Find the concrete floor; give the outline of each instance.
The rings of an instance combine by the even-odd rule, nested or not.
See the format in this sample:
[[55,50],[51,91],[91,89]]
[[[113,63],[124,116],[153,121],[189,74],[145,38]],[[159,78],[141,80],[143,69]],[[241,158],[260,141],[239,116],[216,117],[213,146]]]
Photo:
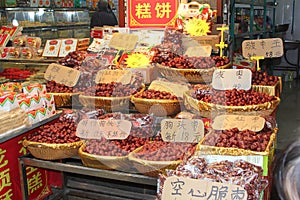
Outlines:
[[300,138],[300,79],[295,79],[290,82],[283,82],[283,88],[281,96],[281,100],[276,116],[278,127],[279,129],[277,141],[277,149],[282,150],[292,142]]

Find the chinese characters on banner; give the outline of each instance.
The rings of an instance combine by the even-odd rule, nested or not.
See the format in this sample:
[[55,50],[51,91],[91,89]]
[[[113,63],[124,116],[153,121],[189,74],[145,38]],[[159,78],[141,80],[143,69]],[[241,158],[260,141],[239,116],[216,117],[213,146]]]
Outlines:
[[131,28],[142,28],[149,27],[160,28],[164,28],[167,26],[173,26],[175,25],[177,9],[178,9],[178,0],[163,0],[151,1],[141,0],[137,1],[133,0],[128,0],[128,16],[127,14],[128,22],[128,26]]
[[[14,138],[0,144],[0,200],[11,200],[22,199],[20,176],[18,160],[18,157],[26,154],[27,152],[26,148],[23,147],[22,142],[24,135],[19,136]],[[28,188],[29,199],[41,200],[52,193],[49,185],[48,178],[48,172],[45,170],[27,166],[26,169]]]

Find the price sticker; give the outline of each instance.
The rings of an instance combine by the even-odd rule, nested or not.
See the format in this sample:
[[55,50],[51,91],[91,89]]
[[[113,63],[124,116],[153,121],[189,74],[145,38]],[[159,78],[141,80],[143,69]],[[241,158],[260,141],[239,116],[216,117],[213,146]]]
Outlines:
[[198,143],[204,136],[204,125],[201,119],[163,119],[161,122],[161,131],[162,139],[167,142],[181,142]]
[[222,183],[208,181],[197,179],[193,179],[185,177],[172,176],[166,178],[163,188],[162,193],[162,200],[188,200],[211,199],[217,199],[220,197],[227,200],[246,200],[248,196],[247,191],[242,187],[238,185]]
[[96,83],[107,83],[116,82],[120,82],[124,84],[129,84],[131,80],[132,76],[132,72],[127,70],[99,70],[97,74],[95,80]]
[[205,45],[201,46],[196,46],[188,47],[185,53],[183,54],[186,55],[189,57],[210,57],[212,50],[212,46],[208,45]]
[[44,78],[49,81],[54,81],[58,83],[63,84],[69,87],[74,87],[77,83],[80,76],[80,71],[73,69],[69,67],[64,66],[57,64],[53,63],[48,66],[44,75]]
[[212,86],[214,89],[221,90],[230,90],[235,88],[238,89],[242,89],[247,90],[251,89],[252,73],[249,69],[218,69],[214,71],[212,81]]
[[98,139],[103,138],[111,140],[116,139],[126,139],[129,135],[131,130],[132,124],[130,121],[126,120],[102,120],[88,119],[84,119],[79,122],[79,123],[77,127],[76,134],[78,137],[88,139]]
[[109,46],[110,47],[117,49],[128,50],[133,50],[135,47],[138,40],[138,36],[133,34],[118,33],[114,33],[110,41]]
[[266,39],[248,40],[244,40],[242,43],[242,49],[243,57],[248,58],[250,59],[251,57],[262,56],[265,58],[270,58],[279,57],[283,56],[283,42],[281,38],[270,38]]
[[185,83],[176,83],[168,81],[160,80],[156,80],[152,81],[148,89],[152,89],[154,90],[170,92],[172,94],[178,97],[179,97],[183,98],[183,94],[187,91],[189,90],[189,86]]
[[212,128],[216,130],[225,130],[227,129],[238,128],[240,131],[249,129],[249,130],[253,131],[258,132],[262,130],[265,124],[265,119],[262,117],[258,116],[238,115],[222,115],[215,117],[215,118],[212,124]]

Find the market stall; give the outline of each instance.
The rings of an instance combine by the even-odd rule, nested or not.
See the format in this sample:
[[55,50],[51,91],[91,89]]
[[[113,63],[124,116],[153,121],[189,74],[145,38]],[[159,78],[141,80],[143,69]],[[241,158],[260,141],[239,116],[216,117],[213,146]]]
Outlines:
[[[196,2],[186,3],[176,1],[141,3],[128,0],[128,27],[98,27],[91,30],[91,38],[53,38],[42,42],[41,38],[28,36],[21,33],[21,29],[7,26],[1,29],[1,59],[12,64],[17,63],[37,62],[46,64],[40,74],[26,69],[7,67],[1,73],[3,80],[0,92],[0,110],[2,114],[0,123],[9,124],[9,129],[0,129],[3,168],[8,176],[1,178],[4,184],[0,191],[0,196],[9,199],[43,199],[48,196],[54,199],[64,198],[109,199],[223,199],[270,199],[272,180],[272,167],[278,129],[276,121],[276,112],[279,105],[282,84],[280,77],[270,75],[264,71],[260,61],[265,58],[281,57],[283,53],[283,44],[280,38],[243,41],[240,59],[232,58],[228,34],[229,28],[227,24],[217,24],[217,10],[209,5]],[[6,46],[9,40],[13,42],[13,46]],[[149,12],[141,12],[149,7]]]

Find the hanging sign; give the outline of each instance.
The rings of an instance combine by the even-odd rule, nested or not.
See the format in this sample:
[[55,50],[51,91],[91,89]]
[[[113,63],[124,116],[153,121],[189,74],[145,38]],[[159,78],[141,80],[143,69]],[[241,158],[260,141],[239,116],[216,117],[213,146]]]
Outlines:
[[242,43],[242,49],[243,57],[251,59],[249,58],[257,56],[262,56],[265,58],[272,58],[279,57],[283,56],[283,42],[281,38],[269,38],[267,39],[248,40],[244,40]]
[[212,81],[212,85],[214,89],[221,90],[230,90],[234,88],[239,89],[249,90],[251,88],[252,74],[250,70],[248,69],[218,69],[214,71]]
[[148,27],[157,28],[164,28],[167,26],[175,26],[176,16],[179,0],[158,0],[154,1],[142,0],[137,1],[133,0],[128,0],[128,9],[127,14],[128,12],[127,19],[129,28],[150,28]]

